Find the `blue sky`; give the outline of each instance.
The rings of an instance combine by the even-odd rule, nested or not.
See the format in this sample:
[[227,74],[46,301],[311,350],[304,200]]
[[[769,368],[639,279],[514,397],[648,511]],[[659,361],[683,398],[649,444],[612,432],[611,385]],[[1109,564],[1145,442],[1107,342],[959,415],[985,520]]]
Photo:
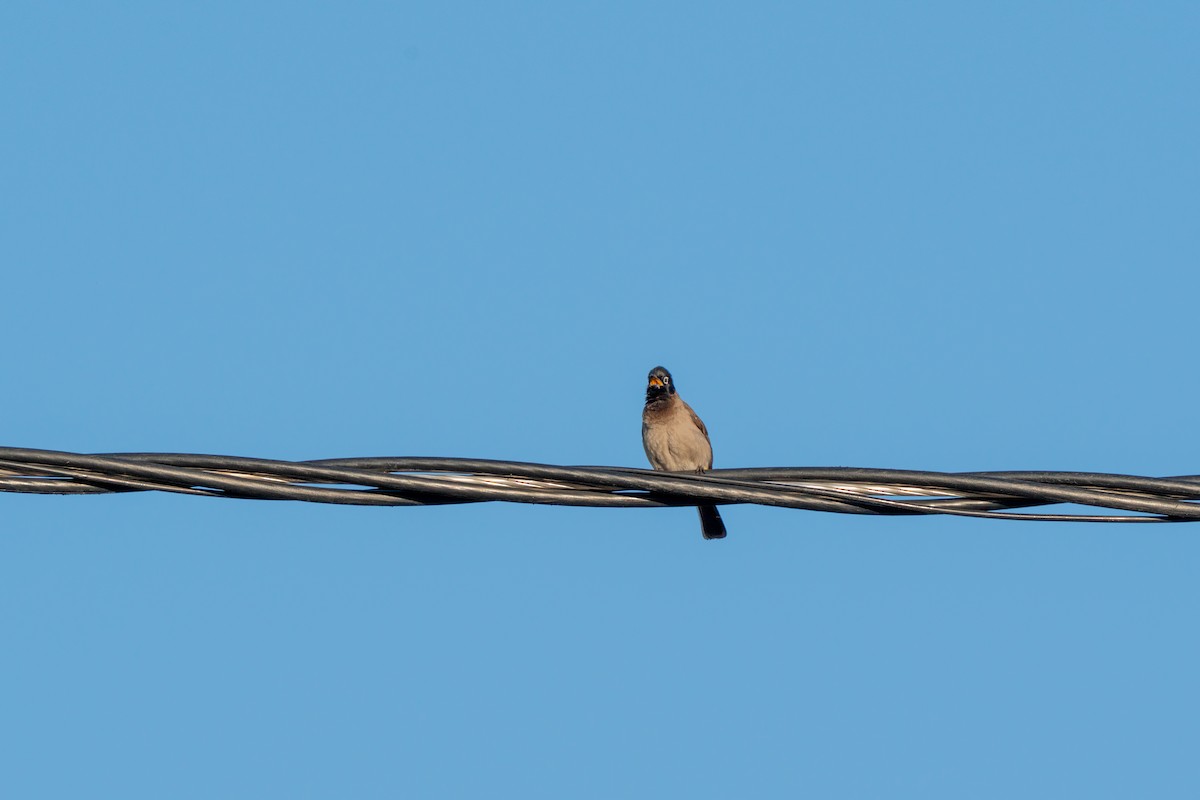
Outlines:
[[[773,3],[41,4],[13,2],[0,9],[0,253],[4,266],[4,444],[88,452],[175,451],[294,459],[422,454],[643,467],[638,425],[646,371],[661,362],[709,426],[718,466],[841,465],[953,470],[1070,469],[1169,475],[1200,473],[1194,432],[1200,142],[1200,11],[1186,3]],[[489,505],[419,509],[344,508],[175,496],[1,497],[0,502],[0,693],[3,794],[16,797],[1182,797],[1196,795],[1199,528],[854,517],[728,506],[728,540],[702,542],[694,512]]]

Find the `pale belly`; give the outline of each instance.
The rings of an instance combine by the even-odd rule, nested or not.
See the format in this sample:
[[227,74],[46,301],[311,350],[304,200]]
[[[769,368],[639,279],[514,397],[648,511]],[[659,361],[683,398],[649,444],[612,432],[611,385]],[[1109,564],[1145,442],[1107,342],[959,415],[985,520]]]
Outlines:
[[712,461],[711,447],[707,439],[700,430],[691,425],[689,419],[688,424],[643,426],[643,443],[649,461],[655,469],[670,471],[693,471],[710,468]]

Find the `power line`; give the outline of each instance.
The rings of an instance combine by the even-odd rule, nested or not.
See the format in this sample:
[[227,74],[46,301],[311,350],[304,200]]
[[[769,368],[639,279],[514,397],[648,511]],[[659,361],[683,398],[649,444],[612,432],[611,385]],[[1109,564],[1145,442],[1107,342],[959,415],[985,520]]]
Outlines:
[[[1031,471],[949,473],[926,471],[843,467],[797,467],[720,469],[701,474],[668,473],[624,467],[577,467],[494,460],[427,457],[329,459],[299,462],[217,455],[161,453],[84,454],[0,446],[0,491],[45,494],[91,494],[138,491],[160,491],[215,497],[387,506],[435,505],[493,501],[595,507],[652,507],[715,504],[753,504],[839,513],[890,515],[939,514],[1021,520],[1113,522],[1176,522],[1200,520],[1200,476],[1161,478],[1102,473]],[[1122,514],[1029,512],[1017,510],[1060,504],[1075,504]]]

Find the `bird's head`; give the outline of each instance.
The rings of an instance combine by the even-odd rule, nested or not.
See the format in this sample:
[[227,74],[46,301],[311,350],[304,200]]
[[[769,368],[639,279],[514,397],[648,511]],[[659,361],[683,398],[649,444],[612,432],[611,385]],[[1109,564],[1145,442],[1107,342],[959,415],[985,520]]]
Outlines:
[[649,401],[660,397],[664,397],[675,393],[675,388],[670,372],[663,367],[659,366],[651,370],[648,376],[648,382],[646,392],[646,399]]

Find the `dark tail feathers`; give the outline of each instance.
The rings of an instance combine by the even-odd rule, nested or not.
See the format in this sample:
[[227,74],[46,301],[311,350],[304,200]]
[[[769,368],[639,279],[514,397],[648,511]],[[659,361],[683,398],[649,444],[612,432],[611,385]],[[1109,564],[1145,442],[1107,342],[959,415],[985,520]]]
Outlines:
[[705,539],[716,539],[725,538],[727,534],[725,526],[716,506],[710,505],[707,505],[698,507],[702,528],[702,532]]

